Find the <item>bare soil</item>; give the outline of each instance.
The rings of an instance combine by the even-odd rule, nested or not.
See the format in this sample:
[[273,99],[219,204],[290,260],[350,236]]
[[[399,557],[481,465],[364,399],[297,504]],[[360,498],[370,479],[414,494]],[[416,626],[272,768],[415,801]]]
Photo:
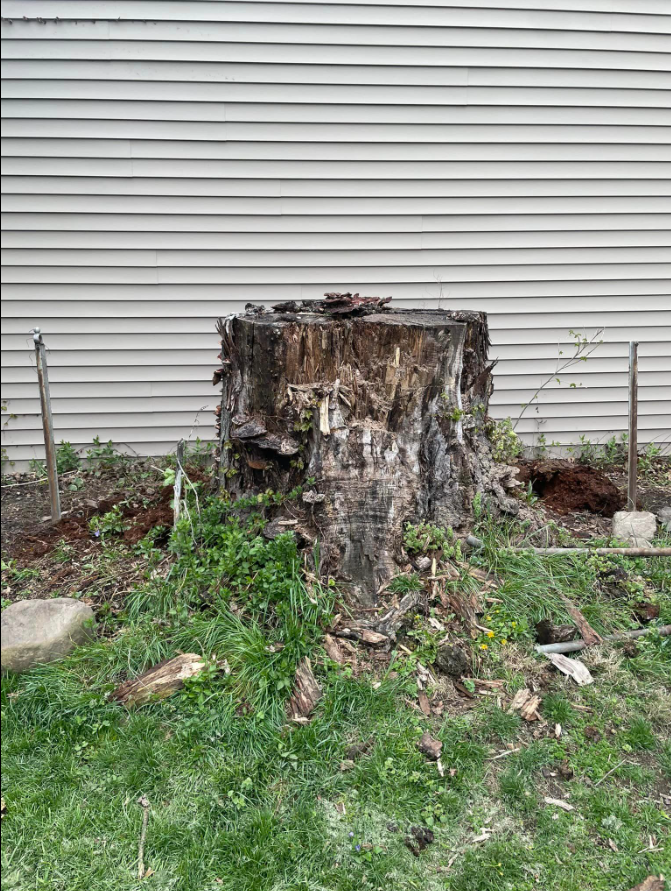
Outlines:
[[525,484],[531,483],[533,490],[545,504],[561,515],[585,511],[607,517],[612,517],[615,512],[624,508],[626,500],[624,495],[604,472],[592,466],[573,463],[562,459],[524,461],[520,466],[519,480]]

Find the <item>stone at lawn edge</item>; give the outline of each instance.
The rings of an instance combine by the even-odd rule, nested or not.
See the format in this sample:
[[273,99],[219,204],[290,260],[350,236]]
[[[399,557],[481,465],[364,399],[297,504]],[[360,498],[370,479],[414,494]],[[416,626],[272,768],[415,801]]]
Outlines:
[[671,506],[664,506],[658,510],[657,515],[659,520],[661,524],[667,532],[671,532]]
[[46,600],[27,600],[14,602],[2,612],[1,625],[2,640],[1,661],[2,672],[22,672],[37,664],[55,661],[69,654],[78,645],[91,638],[94,633],[94,612],[89,606],[72,598],[55,598]]
[[612,522],[612,534],[618,541],[622,541],[633,547],[650,547],[657,530],[657,522],[654,514],[647,511],[619,511],[614,514]]

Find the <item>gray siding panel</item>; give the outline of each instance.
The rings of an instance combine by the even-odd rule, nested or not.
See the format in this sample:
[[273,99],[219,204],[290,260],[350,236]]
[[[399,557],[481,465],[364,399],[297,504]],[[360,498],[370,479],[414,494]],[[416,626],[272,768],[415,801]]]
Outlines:
[[218,350],[213,320],[246,304],[318,297],[324,290],[349,289],[394,296],[399,305],[480,308],[490,313],[492,356],[498,359],[492,410],[497,417],[516,416],[571,346],[570,329],[602,334],[603,343],[588,362],[572,369],[544,391],[538,412],[528,413],[518,428],[529,444],[540,434],[562,444],[605,439],[627,426],[627,342],[634,337],[640,346],[640,439],[665,443],[671,438],[671,17],[667,0],[372,0],[231,0],[36,0],[3,2],[3,399],[13,417],[2,431],[10,458],[21,462],[41,453],[39,413],[29,329],[39,323],[48,342],[57,436],[84,448],[96,434],[145,455],[170,450],[184,434],[212,437],[215,394],[209,383]]

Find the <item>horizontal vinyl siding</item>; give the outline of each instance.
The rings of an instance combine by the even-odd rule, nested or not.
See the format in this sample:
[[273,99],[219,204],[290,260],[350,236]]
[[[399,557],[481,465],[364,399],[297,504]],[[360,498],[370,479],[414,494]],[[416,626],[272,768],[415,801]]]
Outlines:
[[639,440],[665,443],[671,436],[671,13],[667,0],[424,0],[211,2],[207,0],[12,0],[3,6],[3,402],[8,405],[2,437],[12,459],[21,462],[41,453],[39,409],[29,329],[39,324],[48,344],[56,436],[84,448],[96,434],[144,455],[165,452],[184,435],[212,438],[216,393],[210,383],[218,349],[214,320],[247,304],[319,297],[325,290],[355,290],[392,297],[399,306],[481,309],[488,311],[496,365],[492,414],[515,417],[571,350],[571,329],[604,339],[589,360],[559,375],[517,427],[528,444],[539,435],[568,446],[585,437],[602,441],[626,428],[628,340],[640,340]]

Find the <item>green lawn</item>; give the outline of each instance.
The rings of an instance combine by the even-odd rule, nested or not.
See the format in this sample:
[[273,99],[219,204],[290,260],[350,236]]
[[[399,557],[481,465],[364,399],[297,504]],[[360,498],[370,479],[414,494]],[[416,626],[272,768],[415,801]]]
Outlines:
[[[660,622],[671,622],[671,571],[667,560],[544,558],[502,552],[499,547],[522,534],[519,524],[498,525],[483,514],[477,529],[487,545],[471,564],[492,571],[500,581],[485,624],[495,636],[462,637],[474,656],[474,677],[504,680],[504,699],[477,697],[473,708],[448,708],[427,719],[417,707],[417,667],[429,664],[444,633],[418,619],[386,668],[373,673],[330,662],[320,645],[338,599],[333,588],[305,583],[293,538],[284,535],[271,544],[260,537],[261,515],[239,517],[220,502],[208,501],[199,518],[195,505],[169,546],[173,559],[168,572],[163,553],[146,540],[139,549],[148,577],[129,595],[124,613],[103,615],[104,636],[65,661],[2,680],[3,890],[120,891],[142,887],[164,891],[358,891],[362,889],[478,891],[625,891],[650,874],[671,876],[670,806],[671,782],[671,639],[652,635],[631,647],[603,647],[582,655],[596,682],[584,689],[552,670],[533,652],[533,626],[540,618],[567,619],[559,594],[568,593],[599,632],[635,627],[631,604],[644,597],[660,604]],[[106,699],[116,682],[182,650],[228,662],[230,675],[213,668],[168,700],[130,712]],[[286,722],[284,707],[297,664],[307,654],[325,693],[308,725]],[[532,681],[540,687],[542,722],[527,724],[505,708],[514,691]],[[418,751],[417,740],[426,729],[441,740],[444,775]],[[138,841],[142,822],[141,794],[151,802],[144,856],[148,877],[137,878]],[[436,840],[416,857],[404,843],[413,826],[431,827]],[[113,566],[129,559],[110,534],[101,538],[99,560]],[[347,759],[349,745],[371,739],[370,748],[358,758]],[[620,587],[615,593],[603,584],[618,566]],[[571,812],[544,802],[545,797],[566,799]],[[476,584],[464,567],[457,588]],[[456,629],[457,621],[441,612],[439,620]]]

